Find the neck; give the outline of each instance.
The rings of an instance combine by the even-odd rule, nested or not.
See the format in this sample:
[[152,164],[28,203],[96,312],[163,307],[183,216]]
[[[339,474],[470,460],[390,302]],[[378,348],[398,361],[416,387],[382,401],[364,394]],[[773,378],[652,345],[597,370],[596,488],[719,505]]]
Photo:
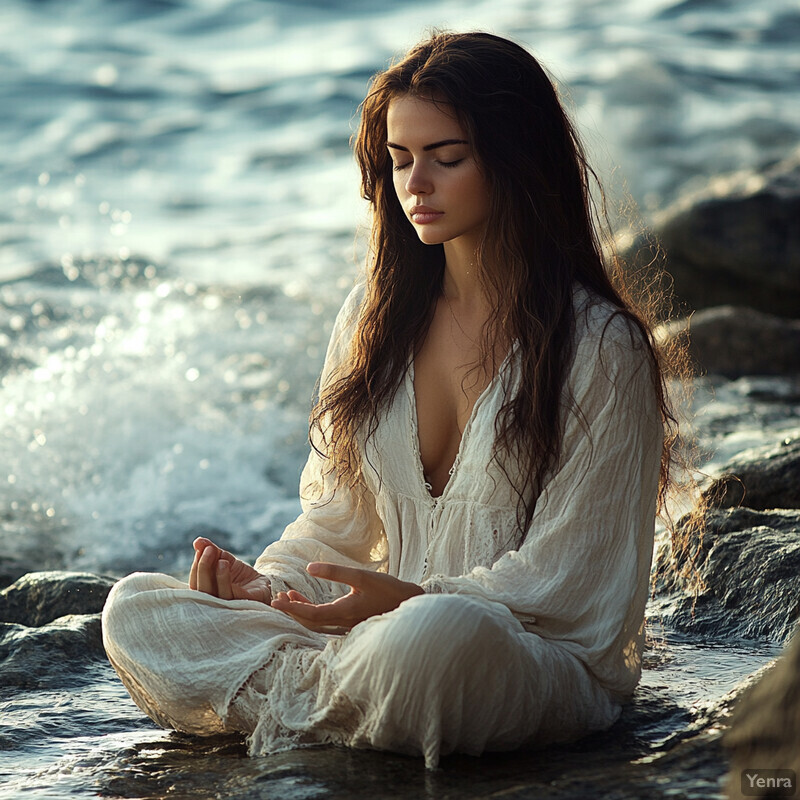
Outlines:
[[473,243],[467,243],[459,239],[444,243],[445,265],[443,284],[443,290],[446,298],[465,306],[484,305],[486,300],[483,289],[478,278],[477,260]]

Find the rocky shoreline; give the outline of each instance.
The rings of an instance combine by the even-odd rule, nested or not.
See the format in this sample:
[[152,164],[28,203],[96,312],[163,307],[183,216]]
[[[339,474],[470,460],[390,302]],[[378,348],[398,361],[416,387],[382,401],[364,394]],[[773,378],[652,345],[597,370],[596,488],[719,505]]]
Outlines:
[[[730,799],[756,795],[752,788],[743,795],[742,772],[753,767],[800,771],[800,445],[799,426],[767,446],[742,451],[716,472],[702,493],[702,506],[679,522],[678,531],[686,537],[685,546],[675,553],[668,544],[657,553],[655,593],[649,610],[672,627],[718,638],[741,637],[764,638],[789,643],[784,655],[737,688],[734,714],[727,714],[724,742],[732,762],[724,790]],[[794,391],[784,392],[783,401],[797,405],[800,395],[800,151],[796,150],[787,158],[758,172],[750,170],[714,179],[704,188],[686,195],[656,217],[654,224],[657,247],[645,236],[620,241],[623,258],[642,267],[650,259],[664,259],[680,301],[692,311],[685,317],[664,325],[659,332],[663,339],[688,336],[690,354],[698,374],[716,374],[731,379],[754,375],[791,377]],[[766,787],[760,797],[772,796]]]

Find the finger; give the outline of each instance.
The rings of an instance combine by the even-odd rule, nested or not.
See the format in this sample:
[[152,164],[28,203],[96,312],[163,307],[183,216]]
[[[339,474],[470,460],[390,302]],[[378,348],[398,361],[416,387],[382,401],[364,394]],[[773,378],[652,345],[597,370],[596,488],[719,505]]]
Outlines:
[[217,590],[215,573],[217,560],[217,549],[213,545],[205,548],[199,560],[197,572],[197,589],[216,596]]
[[200,553],[208,546],[216,546],[212,541],[204,537],[197,537],[193,542],[193,546],[196,551]]
[[217,562],[216,569],[217,596],[222,599],[231,600],[234,596],[231,581],[230,565],[228,561],[220,558]]
[[306,571],[312,576],[332,581],[346,584],[354,588],[362,588],[365,582],[373,574],[369,571],[325,562],[312,562],[307,565]]
[[270,604],[281,608],[287,603],[288,603],[290,599],[287,593],[282,591],[276,594],[273,598]]
[[341,625],[350,625],[350,619],[344,616],[339,608],[335,607],[333,603],[315,605],[310,603],[292,601],[282,592],[270,605],[275,608],[289,614],[304,624],[309,623],[322,626]]
[[206,548],[211,547],[217,551],[219,558],[224,558],[233,564],[237,559],[232,553],[222,548],[209,539],[203,537],[199,537],[194,540],[193,545],[196,551],[202,553]]
[[296,602],[311,604],[309,603],[313,602],[300,593],[294,590],[289,590],[288,595],[289,600]]
[[289,601],[287,593],[281,592],[270,605],[275,608],[289,615],[297,622],[313,632],[342,635],[352,630],[352,621],[340,619],[340,614],[328,610],[321,613],[313,610],[322,607],[306,603],[293,603]]
[[191,589],[196,590],[197,588],[197,575],[198,567],[202,551],[195,551],[189,577],[189,585]]

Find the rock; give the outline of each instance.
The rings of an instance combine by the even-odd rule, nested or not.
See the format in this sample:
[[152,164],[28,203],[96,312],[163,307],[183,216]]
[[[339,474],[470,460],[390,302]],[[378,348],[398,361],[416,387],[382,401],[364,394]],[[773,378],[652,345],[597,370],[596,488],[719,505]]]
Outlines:
[[794,770],[795,776],[800,776],[800,629],[798,629],[783,655],[762,678],[743,695],[733,712],[730,729],[722,740],[731,753],[731,765],[728,777],[728,796],[733,800],[749,796],[770,797],[782,796],[778,793],[765,790],[756,794],[752,791],[753,783],[745,777],[745,788],[751,790],[745,795],[742,791],[742,778],[745,771],[751,774],[755,771],[774,770]]
[[[583,800],[594,798],[665,800],[676,797],[716,797],[726,766],[720,740],[734,692],[695,715],[675,706],[665,688],[637,692],[634,702],[624,708],[621,719],[608,731],[592,735],[573,743],[502,753],[485,753],[479,757],[453,755],[443,758],[437,771],[426,771],[420,759],[390,753],[329,746],[295,750],[261,758],[246,758],[241,740],[229,736],[197,737],[175,734],[167,741],[144,741],[131,747],[93,777],[101,795],[119,797],[165,797],[180,784],[182,796],[223,797],[227,800],[265,800],[269,798],[351,800],[440,798],[482,798]],[[664,724],[674,734],[664,743]]]
[[762,510],[777,508],[790,509],[800,509],[800,428],[784,437],[778,444],[743,451],[731,460],[722,470],[721,474],[702,495],[710,505],[719,508],[729,508],[737,506],[744,506],[751,509]]
[[[654,218],[652,224],[656,237],[665,252],[667,270],[673,277],[676,296],[694,309],[720,305],[746,305],[766,312],[800,318],[800,159],[800,149],[786,160],[761,172],[747,171],[715,178],[703,189],[687,194]],[[657,254],[647,236],[621,236],[618,242],[619,254],[630,264],[647,265]]]
[[11,623],[0,623],[0,697],[9,690],[51,688],[55,686],[76,687],[81,684],[86,667],[105,657],[102,641],[100,614],[84,614],[63,616],[40,627],[32,627]]
[[782,375],[800,372],[800,320],[790,320],[740,306],[721,306],[699,311],[692,315],[663,324],[657,329],[656,336],[661,342],[688,335],[690,357],[704,373],[720,374],[730,378],[736,378],[745,375]]
[[24,576],[0,592],[0,622],[17,623],[27,626],[39,627],[68,614],[93,614],[101,611],[106,597],[115,581],[111,578],[87,573],[77,573],[54,571],[30,573]]
[[[655,596],[650,606],[666,625],[712,637],[767,638],[783,643],[793,631],[800,613],[800,511],[789,510],[757,511],[745,508],[730,509],[710,509],[703,515],[704,529],[699,530],[687,516],[677,524],[679,533],[688,534],[688,547],[674,558],[670,546],[662,547],[657,555]],[[692,588],[693,569],[697,572],[703,584],[695,598]]]
[[100,613],[114,579],[86,573],[54,572],[27,573],[0,593],[0,695],[8,690],[49,688],[64,686],[75,687],[79,685],[86,670],[99,660],[106,661],[102,643]]

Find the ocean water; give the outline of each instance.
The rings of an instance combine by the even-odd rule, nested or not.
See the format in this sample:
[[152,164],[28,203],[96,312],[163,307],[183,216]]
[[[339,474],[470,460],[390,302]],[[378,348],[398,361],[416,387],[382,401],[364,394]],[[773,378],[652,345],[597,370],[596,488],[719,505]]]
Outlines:
[[[306,451],[306,418],[333,317],[358,271],[364,249],[365,211],[349,146],[369,77],[432,27],[490,30],[528,45],[555,75],[613,201],[637,206],[644,216],[717,172],[765,165],[800,143],[800,13],[795,0],[561,0],[441,0],[374,3],[352,0],[6,0],[0,7],[0,553],[47,568],[85,569],[117,574],[143,568],[185,574],[193,536],[204,531],[246,557],[254,557],[298,513],[297,482]],[[696,406],[699,441],[712,467],[734,453],[797,427],[800,394],[792,381],[710,380],[700,383]],[[750,656],[740,661],[739,675],[753,671]]]
[[191,531],[217,528],[241,552],[254,555],[297,512],[296,482],[303,459],[306,416],[334,313],[359,269],[366,217],[348,144],[369,77],[431,27],[481,28],[512,37],[533,49],[560,82],[612,196],[627,194],[644,211],[666,204],[682,189],[718,171],[758,165],[782,155],[800,139],[800,105],[793,101],[800,72],[800,12],[793,0],[664,1],[512,0],[410,2],[215,0],[6,0],[0,9],[0,423],[0,552],[36,557],[43,565],[122,572],[138,567],[180,571],[186,564]]

